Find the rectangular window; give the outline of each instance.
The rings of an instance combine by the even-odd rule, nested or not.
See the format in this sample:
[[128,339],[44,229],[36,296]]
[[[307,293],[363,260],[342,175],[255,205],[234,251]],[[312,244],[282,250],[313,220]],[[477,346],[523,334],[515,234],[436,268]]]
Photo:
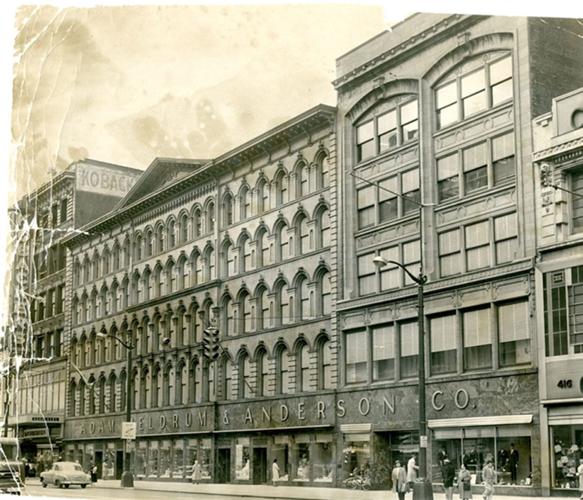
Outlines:
[[459,185],[458,178],[459,174],[458,155],[459,154],[455,153],[437,160],[438,190],[438,196],[440,202],[450,199],[459,197]]
[[438,128],[442,128],[452,123],[456,122],[459,118],[457,88],[457,81],[453,81],[437,89],[436,94]]
[[67,219],[67,198],[65,198],[60,201],[60,219],[61,223],[65,222]]
[[499,264],[513,261],[515,258],[518,241],[517,232],[517,226],[516,213],[512,213],[494,219],[494,232],[496,256],[496,263]]
[[583,342],[583,266],[579,266],[571,269],[572,277],[572,284],[568,287],[569,313],[569,332],[570,344],[574,346],[576,352],[582,352]]
[[462,272],[460,228],[456,229],[439,234],[439,245],[440,267],[440,272],[442,277],[458,274]]
[[374,125],[374,121],[372,120],[361,125],[356,128],[357,154],[358,161],[361,161],[375,155]]
[[[395,265],[390,263],[380,268],[380,276],[381,290],[387,290],[400,287],[402,282],[401,277],[401,270]],[[380,251],[380,256],[384,258],[385,260],[390,261],[390,260],[400,262],[399,253],[399,246],[394,246]]]
[[450,314],[432,318],[430,319],[431,364],[431,375],[449,373],[455,373],[457,370],[457,343],[456,314]]
[[544,274],[544,292],[545,298],[544,302],[545,316],[545,347],[547,356],[558,356],[568,354],[568,334],[567,301],[565,277],[565,271],[557,271]]
[[503,304],[498,307],[499,352],[499,362],[501,367],[512,366],[531,363],[529,328],[528,301],[523,300],[516,302]]
[[398,191],[398,180],[396,176],[384,180],[379,183],[379,222],[385,222],[396,219],[398,216],[398,198],[396,194]]
[[464,185],[465,194],[468,194],[480,189],[488,186],[488,163],[487,158],[486,143],[482,142],[464,150],[463,155]]
[[376,269],[373,260],[375,257],[375,253],[370,253],[358,257],[357,263],[358,269],[359,295],[365,295],[377,292],[376,279]]
[[487,100],[485,80],[485,72],[483,68],[466,75],[461,78],[461,94],[464,118],[483,110],[487,108]]
[[487,220],[482,222],[466,226],[465,231],[466,260],[467,270],[481,269],[490,265],[489,236],[489,224]]
[[368,186],[357,191],[358,222],[358,228],[364,228],[375,224],[375,207],[376,199],[374,186]]
[[578,233],[583,232],[583,167],[580,167],[576,170],[572,172],[571,179],[571,189],[574,193],[572,196],[572,224],[574,233]]
[[419,173],[419,169],[414,169],[403,173],[401,177],[401,191],[405,199],[403,199],[403,215],[407,215],[410,213],[418,211],[420,206],[420,192]]
[[396,146],[398,144],[397,125],[397,117],[396,110],[393,110],[378,117],[377,121],[379,141],[379,153]]
[[490,66],[490,82],[492,98],[492,106],[495,106],[507,100],[512,99],[513,95],[512,82],[512,60],[510,56],[508,56],[494,62]]
[[393,325],[384,325],[386,326],[375,327],[372,332],[373,338],[373,380],[390,380],[395,378],[395,330]]
[[[420,240],[415,240],[403,244],[402,249],[402,257],[401,261],[408,271],[410,271],[414,276],[418,276],[419,272],[420,254]],[[406,286],[414,283],[409,276],[405,274],[404,281]]]
[[418,101],[414,100],[402,106],[400,109],[402,129],[402,141],[405,142],[415,139],[418,135]]
[[493,175],[494,185],[498,185],[515,178],[515,160],[514,137],[514,132],[511,132],[492,139],[492,153]]
[[400,335],[400,364],[401,378],[409,378],[418,376],[418,325],[417,321],[402,323],[399,325]]
[[467,370],[474,370],[492,368],[492,341],[490,329],[490,308],[483,308],[464,312],[463,316],[464,361],[464,368]]
[[356,332],[346,333],[345,337],[346,353],[346,383],[366,382],[368,379],[368,367],[367,369],[368,351],[367,334],[366,330]]

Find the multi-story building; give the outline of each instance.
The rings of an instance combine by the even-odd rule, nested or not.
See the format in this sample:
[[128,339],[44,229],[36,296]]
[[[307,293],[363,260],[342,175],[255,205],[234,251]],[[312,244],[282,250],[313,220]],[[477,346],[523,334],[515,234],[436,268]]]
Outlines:
[[[417,275],[421,261],[429,282],[425,285],[424,316],[429,472],[434,482],[441,482],[439,463],[445,452],[458,468],[462,462],[471,470],[473,484],[481,483],[481,468],[488,458],[496,463],[500,492],[535,494],[542,488],[541,445],[537,371],[539,342],[536,333],[534,263],[537,247],[535,231],[532,118],[550,110],[551,96],[581,86],[581,27],[573,20],[421,14],[409,18],[337,59],[339,196],[336,209],[342,216],[338,229],[337,323],[339,399],[346,402],[344,421],[353,425],[340,426],[347,468],[405,458],[419,451],[417,287],[397,265],[375,266],[373,258],[397,261]],[[367,404],[385,399],[385,406]]]
[[6,328],[2,346],[11,354],[10,370],[6,372],[3,399],[3,415],[8,416],[7,423],[11,433],[21,438],[22,452],[31,460],[39,453],[58,453],[63,429],[67,381],[66,349],[63,345],[68,323],[65,318],[67,258],[63,239],[91,220],[111,209],[124,195],[141,172],[137,170],[92,160],[85,160],[73,164],[53,179],[19,201],[10,213],[11,231],[10,245],[12,266],[9,290],[9,323]]
[[535,152],[533,156],[535,175],[542,180],[536,183],[536,220],[538,253],[535,273],[536,289],[538,345],[542,463],[544,492],[577,488],[576,470],[581,456],[580,448],[583,444],[583,87],[553,99],[552,111],[534,119]]
[[[336,377],[335,342],[332,325],[332,284],[334,277],[335,177],[334,108],[320,105],[212,161],[156,159],[113,211],[92,222],[68,240],[72,260],[70,313],[72,321],[69,343],[71,369],[68,384],[68,413],[64,435],[66,459],[95,463],[102,478],[120,477],[123,465],[123,444],[120,433],[125,416],[127,377],[131,377],[131,414],[137,425],[137,438],[131,448],[132,468],[136,478],[189,479],[195,459],[201,464],[203,481],[265,483],[274,457],[280,461],[281,481],[293,484],[333,484],[336,479],[336,437],[333,431]],[[202,351],[203,332],[211,323],[218,328],[221,341],[221,358],[211,364]],[[134,370],[126,374],[127,346],[131,348]]]

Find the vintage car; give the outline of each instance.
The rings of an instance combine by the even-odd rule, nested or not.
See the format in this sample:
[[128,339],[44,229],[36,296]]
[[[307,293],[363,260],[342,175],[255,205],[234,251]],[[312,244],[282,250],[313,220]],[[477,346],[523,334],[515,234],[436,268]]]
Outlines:
[[23,488],[25,479],[24,474],[24,467],[22,463],[19,459],[19,446],[17,438],[0,438],[0,494],[5,493],[20,495]]
[[82,468],[79,464],[72,462],[55,462],[50,470],[45,471],[41,473],[40,478],[43,487],[47,487],[48,484],[53,484],[58,487],[62,488],[63,487],[67,488],[72,485],[79,485],[84,488],[91,483],[90,475],[84,472]]

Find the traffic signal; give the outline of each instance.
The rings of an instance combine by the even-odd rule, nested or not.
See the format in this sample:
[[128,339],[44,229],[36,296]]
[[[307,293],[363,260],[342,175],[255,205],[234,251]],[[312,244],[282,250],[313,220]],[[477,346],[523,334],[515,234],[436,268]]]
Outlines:
[[543,187],[551,187],[554,185],[553,178],[553,171],[552,166],[546,163],[541,166],[540,174],[541,176],[541,183]]
[[210,361],[215,361],[219,357],[220,353],[219,334],[219,330],[215,327],[210,326],[204,330],[203,341],[203,355]]

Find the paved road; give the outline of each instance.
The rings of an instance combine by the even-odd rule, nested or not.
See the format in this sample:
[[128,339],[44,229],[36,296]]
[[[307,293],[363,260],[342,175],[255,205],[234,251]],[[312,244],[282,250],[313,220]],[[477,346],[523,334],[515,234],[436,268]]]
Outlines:
[[[162,495],[160,491],[134,490],[110,490],[101,488],[89,487],[82,489],[77,486],[72,486],[68,489],[60,489],[53,486],[42,488],[40,484],[28,483],[26,487],[26,495],[19,498],[32,498],[36,499],[43,498],[93,499],[99,499],[116,500],[120,499],[129,500],[160,500]],[[179,492],[167,492],[163,493],[163,500],[184,500],[188,499],[205,500],[234,500],[234,496],[225,496],[202,494]],[[258,500],[260,499],[249,497],[244,500]]]

